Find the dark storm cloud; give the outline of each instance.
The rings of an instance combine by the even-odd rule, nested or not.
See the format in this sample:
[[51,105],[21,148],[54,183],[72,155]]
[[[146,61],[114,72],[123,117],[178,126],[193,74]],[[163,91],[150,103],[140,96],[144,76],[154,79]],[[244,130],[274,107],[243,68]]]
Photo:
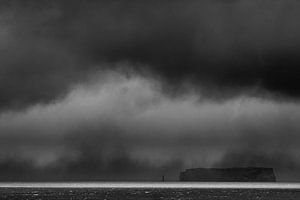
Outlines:
[[205,95],[220,98],[225,98],[238,94],[245,93],[250,88],[260,88],[276,95],[283,95],[289,97],[299,97],[299,48],[300,44],[299,13],[300,6],[298,1],[285,1],[281,0],[269,1],[250,1],[246,0],[232,1],[155,1],[71,1],[32,1],[2,1],[0,7],[1,43],[0,108],[21,108],[38,103],[48,103],[66,95],[72,86],[83,81],[97,69],[114,68],[112,63],[129,62],[129,66],[141,73],[151,74],[163,82],[167,92],[176,93],[184,82],[189,82],[191,87],[197,89],[201,84],[201,90]]
[[[300,3],[295,0],[235,0],[229,1],[213,0],[191,1],[117,1],[12,0],[0,2],[0,176],[5,180],[82,179],[94,177],[104,179],[158,179],[164,174],[176,179],[178,171],[187,167],[235,166],[260,165],[273,167],[290,180],[298,173],[299,166],[297,154],[299,150],[299,107],[297,103],[300,93],[300,59],[298,55],[300,50]],[[297,100],[288,102],[269,101],[266,97]],[[228,101],[198,101],[209,97]],[[165,94],[176,94],[179,99]],[[18,112],[19,108],[29,108]]]

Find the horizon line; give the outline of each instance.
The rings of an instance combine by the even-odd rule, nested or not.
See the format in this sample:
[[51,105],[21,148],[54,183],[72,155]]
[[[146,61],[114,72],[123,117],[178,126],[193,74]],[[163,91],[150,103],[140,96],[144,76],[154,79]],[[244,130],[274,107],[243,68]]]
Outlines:
[[300,189],[300,182],[178,182],[131,182],[118,182],[103,181],[99,182],[4,182],[0,183],[0,188],[100,188],[98,189],[105,188],[183,188],[206,189]]

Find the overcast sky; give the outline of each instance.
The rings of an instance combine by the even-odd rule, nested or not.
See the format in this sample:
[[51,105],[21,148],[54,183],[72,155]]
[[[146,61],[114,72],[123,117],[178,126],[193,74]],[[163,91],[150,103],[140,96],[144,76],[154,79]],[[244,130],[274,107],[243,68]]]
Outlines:
[[177,180],[180,170],[196,167],[273,167],[279,181],[300,181],[300,36],[300,2],[296,0],[251,0],[151,1],[142,0],[130,1],[114,0],[110,1],[18,0],[2,0],[0,7],[0,180],[92,180],[160,180],[163,174],[167,180]]

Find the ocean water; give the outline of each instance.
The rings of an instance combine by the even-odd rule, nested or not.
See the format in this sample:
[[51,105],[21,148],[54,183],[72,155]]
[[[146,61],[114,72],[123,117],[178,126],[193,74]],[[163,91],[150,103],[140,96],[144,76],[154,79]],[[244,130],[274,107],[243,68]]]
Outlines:
[[115,183],[104,182],[100,183],[0,183],[0,199],[3,200],[75,200],[129,200],[139,199],[143,200],[150,199],[191,200],[195,199],[202,200],[279,200],[283,199],[290,200],[300,200],[300,184],[290,183],[182,183],[178,182],[168,183]]

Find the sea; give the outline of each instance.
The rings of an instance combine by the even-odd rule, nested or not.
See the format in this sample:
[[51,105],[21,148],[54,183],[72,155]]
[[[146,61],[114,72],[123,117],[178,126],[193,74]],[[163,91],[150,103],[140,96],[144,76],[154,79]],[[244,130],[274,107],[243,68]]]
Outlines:
[[254,200],[300,200],[300,183],[221,183],[181,182],[90,182],[86,183],[82,182],[69,182],[67,183],[0,183],[0,200],[134,200],[138,199],[145,200],[160,200],[164,199],[169,200]]

